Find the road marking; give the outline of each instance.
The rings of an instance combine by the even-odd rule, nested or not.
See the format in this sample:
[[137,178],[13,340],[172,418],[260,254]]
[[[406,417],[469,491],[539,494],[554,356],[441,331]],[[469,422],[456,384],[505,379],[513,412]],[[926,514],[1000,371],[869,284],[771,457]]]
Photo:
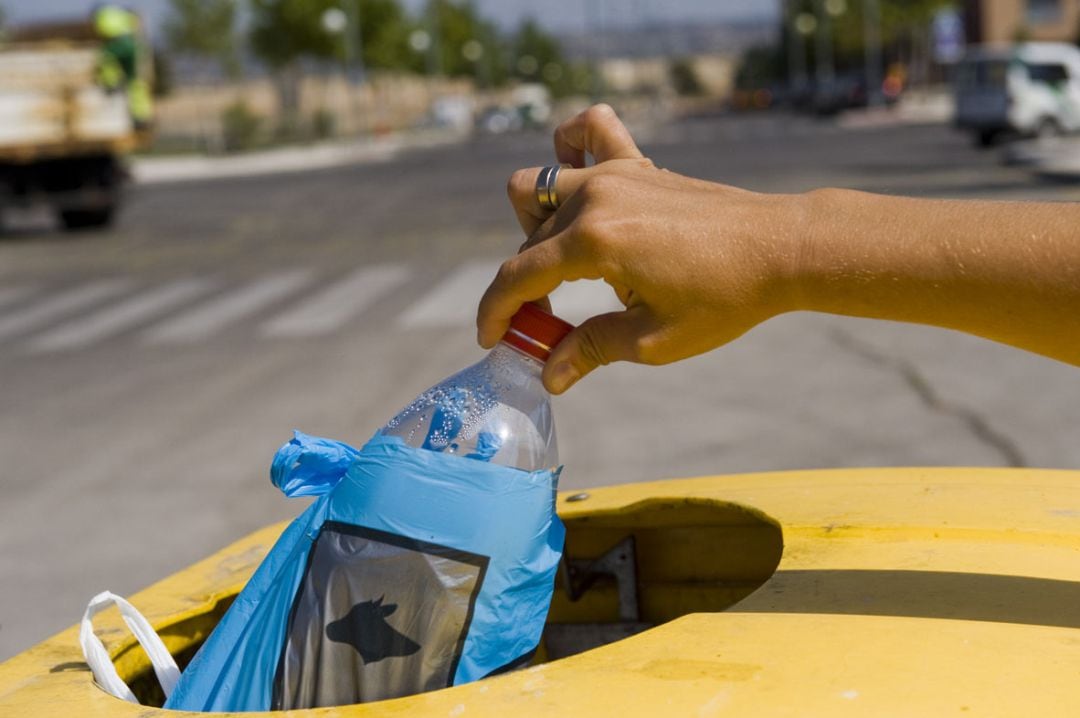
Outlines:
[[38,288],[28,285],[22,285],[20,286],[12,286],[0,288],[0,307],[14,303],[19,300],[34,292]]
[[466,262],[398,317],[397,324],[406,329],[472,326],[475,322],[477,305],[483,293],[494,277],[502,262],[489,260]]
[[103,308],[87,317],[72,320],[33,339],[28,346],[31,352],[48,352],[68,350],[87,346],[120,333],[135,326],[156,315],[163,313],[211,289],[210,281],[200,278],[175,281],[165,285],[146,290],[120,302]]
[[0,340],[47,323],[79,309],[96,303],[124,292],[131,286],[129,281],[112,279],[96,281],[55,294],[43,300],[0,318]]
[[[462,265],[428,293],[423,296],[398,318],[398,325],[406,329],[471,326],[474,322],[479,299],[497,272],[500,261],[473,261]],[[621,310],[623,306],[610,286],[600,280],[582,280],[563,284],[551,294],[552,309],[557,315],[569,321],[577,323],[597,314]]]
[[147,331],[144,337],[146,342],[154,344],[170,344],[195,342],[208,338],[232,323],[254,314],[268,305],[297,291],[312,280],[312,273],[308,270],[294,270],[275,274],[252,282],[238,289],[190,310]]
[[331,333],[407,280],[411,274],[404,265],[382,265],[361,268],[343,279],[325,288],[294,308],[263,324],[261,331],[263,335],[273,337],[305,337]]
[[579,280],[560,285],[550,297],[553,311],[556,315],[570,322],[577,324],[595,315],[620,310],[624,308],[611,286],[600,280]]

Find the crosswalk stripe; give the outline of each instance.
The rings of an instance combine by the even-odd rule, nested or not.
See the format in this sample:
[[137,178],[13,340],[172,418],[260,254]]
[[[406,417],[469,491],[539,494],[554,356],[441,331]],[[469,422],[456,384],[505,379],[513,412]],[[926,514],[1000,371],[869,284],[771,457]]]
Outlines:
[[[482,294],[494,277],[500,263],[496,261],[474,261],[462,265],[428,293],[423,296],[399,317],[398,324],[407,329],[442,327],[456,327],[471,326],[475,319],[477,305]],[[551,296],[553,310],[558,316],[575,323],[597,314],[619,310],[623,308],[611,287],[602,281],[583,280],[562,284]]]
[[15,285],[17,286],[0,287],[0,307],[11,304],[33,293],[37,288],[29,285]]
[[96,281],[63,291],[0,318],[0,340],[37,327],[80,309],[117,295],[129,289],[130,283],[124,280],[110,279]]
[[211,287],[210,281],[199,278],[174,281],[165,285],[147,290],[112,305],[107,306],[89,316],[72,320],[33,339],[28,346],[31,352],[52,352],[84,347],[127,330],[158,314],[163,313],[208,291]]
[[553,292],[550,298],[553,312],[559,317],[576,324],[594,315],[624,309],[611,286],[600,280],[580,280],[563,284]]
[[471,326],[475,320],[477,305],[482,294],[496,274],[501,261],[467,261],[399,316],[397,322],[399,326],[410,329],[423,328]]
[[172,344],[198,341],[209,337],[232,323],[254,314],[266,306],[295,292],[311,281],[312,273],[308,270],[290,270],[256,280],[236,290],[194,308],[147,331],[144,337],[146,342],[154,344]]
[[312,296],[294,308],[265,323],[260,331],[263,335],[273,337],[304,337],[330,333],[337,329],[378,300],[407,280],[410,274],[407,268],[401,265],[383,265],[362,268]]

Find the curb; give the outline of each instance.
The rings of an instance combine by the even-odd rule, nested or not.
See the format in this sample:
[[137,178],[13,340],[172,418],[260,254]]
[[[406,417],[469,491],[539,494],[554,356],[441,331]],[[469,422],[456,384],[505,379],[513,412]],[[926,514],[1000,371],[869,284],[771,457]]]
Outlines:
[[873,107],[845,112],[838,120],[838,126],[848,129],[852,129],[922,124],[943,124],[949,122],[955,112],[951,95],[943,92],[914,92],[902,98],[899,103],[891,107]]
[[245,177],[310,171],[349,165],[385,162],[408,150],[452,144],[464,140],[468,135],[451,131],[426,131],[358,141],[328,142],[313,145],[288,147],[228,156],[192,156],[161,158],[129,158],[129,170],[135,185],[147,185]]
[[1001,164],[1017,167],[1025,167],[1038,177],[1063,182],[1080,181],[1080,137],[1054,137],[1016,140],[1001,149]]
[[1080,138],[1058,138],[1025,140],[1013,143],[1004,149],[1002,156],[1002,164],[1027,167],[1036,175],[1043,178],[1063,182],[1080,181]]

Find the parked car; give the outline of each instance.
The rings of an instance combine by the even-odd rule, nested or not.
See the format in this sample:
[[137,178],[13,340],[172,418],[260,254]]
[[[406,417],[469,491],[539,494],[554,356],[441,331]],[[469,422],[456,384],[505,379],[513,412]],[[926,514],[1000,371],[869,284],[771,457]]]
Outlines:
[[497,105],[492,105],[482,110],[476,120],[476,129],[485,134],[497,135],[523,130],[524,122],[521,112],[516,108]]
[[858,74],[844,74],[835,77],[829,81],[815,84],[810,101],[812,111],[819,115],[834,115],[843,111],[867,106],[869,98],[866,80]]
[[1018,134],[1028,136],[1044,136],[1080,130],[1080,48],[1062,43],[1024,43],[1015,45],[987,45],[974,47],[957,67],[954,90],[956,110],[955,123],[958,128],[971,132],[979,146],[990,146],[1002,134]]

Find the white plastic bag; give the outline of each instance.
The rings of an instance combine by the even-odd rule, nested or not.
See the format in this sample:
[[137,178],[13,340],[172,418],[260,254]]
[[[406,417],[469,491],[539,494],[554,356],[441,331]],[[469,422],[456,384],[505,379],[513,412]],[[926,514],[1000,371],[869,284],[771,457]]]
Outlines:
[[96,614],[113,604],[117,606],[125,622],[147,654],[166,697],[170,696],[180,676],[180,669],[156,632],[138,610],[124,598],[105,590],[90,600],[81,622],[80,641],[84,656],[99,686],[111,695],[137,704],[138,700],[128,686],[120,677],[109,655],[100,639],[95,635],[92,620]]

